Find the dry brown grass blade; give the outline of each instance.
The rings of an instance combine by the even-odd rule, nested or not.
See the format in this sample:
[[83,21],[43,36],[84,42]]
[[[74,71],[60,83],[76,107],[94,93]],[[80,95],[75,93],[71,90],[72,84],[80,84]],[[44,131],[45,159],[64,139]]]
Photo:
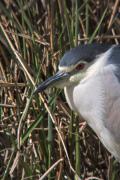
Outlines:
[[45,173],[41,176],[39,180],[42,180],[48,176],[48,175],[52,170],[54,168],[60,163],[64,160],[62,159],[60,159],[54,163]]
[[17,87],[25,87],[27,85],[24,83],[13,83],[5,82],[0,80],[0,87],[14,87],[12,88]]
[[119,0],[116,0],[114,4],[113,10],[111,16],[108,26],[108,29],[110,29],[111,25],[112,25],[115,14],[118,7],[118,5],[120,2]]
[[33,79],[26,68],[23,62],[15,49],[8,36],[4,28],[1,23],[0,21],[0,27],[2,31],[3,32],[6,39],[13,53],[17,59],[19,63],[23,69],[31,83],[32,83],[33,86],[35,86],[35,83]]

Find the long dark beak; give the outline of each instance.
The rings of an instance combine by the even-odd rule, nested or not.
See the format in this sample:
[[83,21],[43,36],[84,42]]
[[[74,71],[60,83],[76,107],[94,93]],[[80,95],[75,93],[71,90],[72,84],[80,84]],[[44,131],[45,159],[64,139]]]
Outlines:
[[69,79],[70,75],[70,74],[66,72],[62,72],[58,71],[58,73],[57,73],[53,76],[49,78],[45,81],[39,85],[35,91],[35,93],[38,93],[43,91],[48,88],[52,87],[56,87],[60,85],[62,83],[64,82],[62,81],[65,81]]

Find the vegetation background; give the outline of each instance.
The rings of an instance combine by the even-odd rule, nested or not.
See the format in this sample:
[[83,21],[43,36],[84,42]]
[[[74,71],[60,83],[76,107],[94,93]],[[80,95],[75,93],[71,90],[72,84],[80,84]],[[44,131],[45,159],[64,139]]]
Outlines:
[[30,179],[54,179],[58,180],[65,179],[73,180],[71,179],[99,180],[103,179],[115,180],[120,178],[118,165],[110,159],[110,155],[101,144],[97,137],[87,125],[84,121],[80,120],[80,118],[69,109],[64,96],[63,91],[54,89],[50,90],[49,93],[33,94],[35,85],[43,81],[50,76],[54,74],[57,70],[58,63],[64,52],[79,44],[96,42],[103,43],[119,44],[120,36],[120,0],[0,0],[0,179],[4,180],[7,179],[23,180]]

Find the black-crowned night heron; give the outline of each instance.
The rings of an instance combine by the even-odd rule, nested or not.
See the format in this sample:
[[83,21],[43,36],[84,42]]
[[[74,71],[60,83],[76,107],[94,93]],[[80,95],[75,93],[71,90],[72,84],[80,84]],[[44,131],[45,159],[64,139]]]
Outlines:
[[39,86],[36,90],[36,92],[40,92],[50,87],[57,87],[64,88],[66,99],[71,109],[75,111],[87,121],[87,122],[96,133],[104,145],[113,156],[120,161],[120,45],[115,45],[91,44],[87,45],[81,45],[72,49],[65,54],[60,61],[59,67],[59,71],[53,76],[48,79]]

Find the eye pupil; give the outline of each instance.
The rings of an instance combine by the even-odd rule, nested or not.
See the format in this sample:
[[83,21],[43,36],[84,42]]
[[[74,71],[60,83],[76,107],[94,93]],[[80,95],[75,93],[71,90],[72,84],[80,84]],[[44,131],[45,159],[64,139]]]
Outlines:
[[84,68],[85,64],[83,63],[79,64],[76,68],[76,70],[82,70]]

